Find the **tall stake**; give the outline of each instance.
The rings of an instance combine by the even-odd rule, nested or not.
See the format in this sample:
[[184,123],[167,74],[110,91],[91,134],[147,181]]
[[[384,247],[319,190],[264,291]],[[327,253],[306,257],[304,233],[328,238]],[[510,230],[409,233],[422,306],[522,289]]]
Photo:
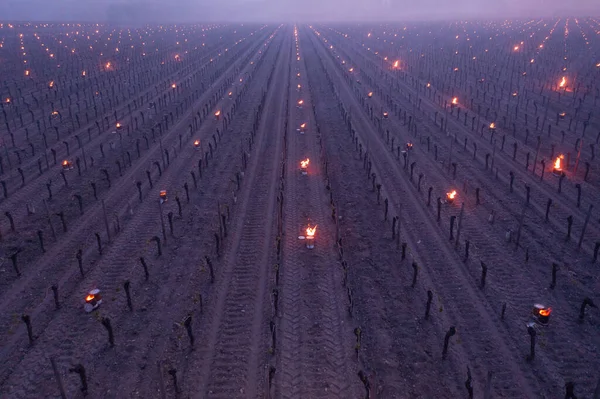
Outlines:
[[462,201],[461,208],[458,220],[457,233],[455,245],[455,247],[456,249],[459,245],[460,236],[461,230],[462,220],[464,212],[464,209],[465,203],[463,202]]
[[167,238],[165,226],[163,209],[160,200],[158,202],[160,212],[161,226],[162,230],[163,238],[164,243],[166,244]]
[[589,220],[590,219],[593,206],[594,205],[590,204],[588,211],[580,237],[578,243],[578,249],[580,249],[582,245],[582,243],[584,236]]
[[51,220],[49,208],[47,203],[45,199],[44,198],[43,202],[46,210],[48,222],[49,225],[52,233],[53,239],[56,240],[56,233]]
[[106,211],[105,202],[103,198],[102,200],[102,205],[104,220],[106,230],[107,234],[108,242],[110,242],[111,238],[109,225]]
[[515,248],[518,249],[521,233],[523,223],[524,219],[525,213],[528,203],[529,202],[525,201],[523,207],[519,220],[519,225],[517,231]]
[[62,399],[66,399],[67,398],[65,393],[64,388],[62,381],[61,376],[56,365],[56,360],[52,357],[50,357],[50,360],[54,374],[55,378],[56,378],[59,389],[60,394]]
[[223,234],[224,228],[223,224],[222,219],[220,216],[220,209],[221,209],[219,200],[218,202],[217,200],[217,205],[218,211],[217,213],[219,221],[219,235],[222,240],[223,238]]

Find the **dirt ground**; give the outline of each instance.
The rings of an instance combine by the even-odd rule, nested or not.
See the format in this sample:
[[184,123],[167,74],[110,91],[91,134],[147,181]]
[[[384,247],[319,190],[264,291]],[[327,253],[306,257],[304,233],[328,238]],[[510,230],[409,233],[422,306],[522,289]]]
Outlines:
[[[584,297],[600,303],[596,254],[600,229],[597,200],[600,196],[594,147],[581,146],[578,172],[572,158],[561,183],[553,173],[553,155],[577,148],[578,126],[571,130],[565,144],[558,127],[536,144],[538,133],[526,136],[538,111],[529,105],[511,119],[519,135],[507,124],[495,129],[480,127],[491,121],[473,106],[443,107],[452,97],[442,74],[424,78],[417,70],[396,68],[381,60],[389,44],[380,40],[364,47],[360,27],[268,25],[186,31],[191,40],[184,59],[160,63],[176,51],[165,43],[159,54],[136,65],[137,78],[123,71],[106,81],[99,117],[91,114],[95,86],[77,88],[59,79],[60,102],[75,101],[91,119],[76,126],[63,105],[58,129],[37,133],[34,120],[49,113],[48,104],[36,108],[24,125],[12,107],[5,116],[16,140],[12,148],[9,129],[0,130],[9,158],[2,159],[7,193],[1,200],[0,245],[0,398],[59,398],[61,383],[65,397],[120,398],[142,397],[227,398],[446,398],[472,397],[553,398],[564,396],[566,382],[573,382],[577,397],[592,397],[598,380],[600,338],[598,309],[588,306],[580,319]],[[535,322],[535,357],[531,359],[528,327],[535,303],[553,308],[547,327]],[[100,288],[103,303],[90,314],[82,309],[86,296],[92,288]],[[23,98],[30,102],[44,91],[24,82]],[[551,97],[554,109],[569,108],[571,100]],[[592,95],[581,102],[581,114],[594,110]],[[306,228],[316,226],[314,248],[309,248]],[[497,97],[498,109],[508,108],[510,93]],[[74,368],[79,364],[85,368],[87,392]],[[583,180],[584,163],[590,163],[592,174]],[[22,315],[31,319],[31,342]],[[590,131],[598,131],[600,120],[593,116]],[[62,169],[62,159],[73,161],[73,169]],[[476,129],[470,125],[471,115],[479,115]],[[448,202],[447,192],[457,190],[457,198]],[[209,45],[195,53],[191,50],[201,42]],[[304,174],[299,161],[310,159]],[[488,100],[477,94],[473,98],[484,105]],[[166,190],[166,202],[159,201],[160,190]],[[115,336],[110,343],[107,319]]]

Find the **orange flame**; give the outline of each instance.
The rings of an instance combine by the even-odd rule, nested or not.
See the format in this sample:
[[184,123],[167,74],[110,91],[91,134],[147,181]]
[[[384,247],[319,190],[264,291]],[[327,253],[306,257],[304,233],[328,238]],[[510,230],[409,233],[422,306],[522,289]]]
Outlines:
[[301,105],[305,102],[303,100],[299,100],[298,103],[298,105]]
[[396,60],[393,65],[394,68],[398,68],[399,66],[399,60]]
[[559,82],[559,87],[563,88],[563,86],[564,88],[567,82],[566,77],[563,76],[560,83]]
[[122,126],[123,125],[119,122],[116,123],[116,128],[121,128]]
[[457,191],[455,190],[451,191],[453,192],[448,192],[447,194],[447,198],[450,200],[454,200],[457,194]]
[[388,112],[384,112],[383,115],[386,119],[388,116]]
[[220,110],[219,110],[215,112],[215,116],[217,117],[220,116],[221,112]]
[[553,309],[549,307],[549,308],[544,309],[540,309],[539,311],[539,315],[542,316],[549,316],[551,314],[552,310]]
[[308,238],[314,238],[315,233],[317,228],[317,225],[311,228],[310,225],[309,225],[306,230],[307,239]]
[[160,190],[159,196],[164,199],[164,197],[165,199],[167,195],[167,191],[165,190]]
[[489,128],[491,129],[495,129],[496,127],[495,123],[493,121],[491,124],[490,122]]
[[306,160],[303,160],[299,163],[301,163],[301,168],[306,169],[309,164],[310,161],[308,157]]
[[92,294],[88,294],[85,299],[87,303],[88,302],[91,302],[93,299],[94,301],[95,295]]
[[57,116],[59,114],[58,111],[54,111],[50,114],[53,116]]
[[560,154],[556,159],[554,163],[554,169],[558,171],[562,170],[561,160],[564,159],[564,155]]
[[373,92],[369,92],[368,95],[369,99],[370,98],[373,96]]
[[63,166],[67,166],[69,165],[69,161],[67,160],[63,160],[62,164]]
[[458,98],[456,97],[455,96],[452,100],[452,104],[454,105],[458,104]]
[[427,83],[426,87],[429,88],[431,87],[431,84],[429,83]]
[[50,81],[49,83],[49,87],[51,88],[54,87],[54,81]]
[[304,129],[306,127],[306,123],[304,123],[300,125],[300,128]]
[[175,83],[174,82],[171,86],[173,89],[177,87]]
[[8,104],[12,101],[11,100],[10,98],[6,98],[5,102]]
[[25,76],[29,76],[30,75],[30,71],[28,70],[25,71]]
[[193,145],[196,147],[198,147],[200,144],[200,139],[199,141],[198,139],[194,141]]

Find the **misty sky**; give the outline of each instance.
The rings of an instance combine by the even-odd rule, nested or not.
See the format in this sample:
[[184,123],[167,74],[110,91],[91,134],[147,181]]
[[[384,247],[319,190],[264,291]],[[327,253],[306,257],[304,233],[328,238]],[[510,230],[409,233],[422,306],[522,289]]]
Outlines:
[[329,0],[125,0],[0,0],[0,20],[116,21],[149,22],[241,21],[333,21],[414,20],[474,18],[533,17],[538,16],[600,16],[600,0]]

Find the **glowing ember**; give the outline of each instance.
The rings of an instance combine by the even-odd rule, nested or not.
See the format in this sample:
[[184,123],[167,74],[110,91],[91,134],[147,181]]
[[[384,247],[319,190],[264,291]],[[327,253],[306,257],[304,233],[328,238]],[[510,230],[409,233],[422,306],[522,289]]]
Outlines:
[[105,65],[106,70],[107,69],[110,69],[111,65],[111,62],[107,62]]
[[452,104],[455,105],[459,104],[458,103],[458,98],[456,97],[455,96],[452,100]]
[[193,144],[194,146],[194,147],[198,148],[200,145],[200,140],[196,139],[198,140],[195,140]]
[[167,197],[167,191],[165,190],[160,190],[159,196],[160,198],[163,202],[166,201]]
[[28,70],[25,71],[25,76],[29,76],[30,75],[30,71]]
[[298,103],[298,105],[301,105],[299,106],[303,105],[304,101],[303,103],[303,100],[299,100]]
[[51,117],[52,116],[54,117],[59,115],[59,112],[58,111],[54,111],[51,113]]
[[393,65],[394,68],[398,68],[399,66],[399,60],[396,60]]
[[559,82],[559,87],[563,88],[565,87],[567,82],[566,77],[563,76],[560,83]]
[[388,118],[388,112],[384,112],[383,115],[384,118]]
[[450,203],[452,203],[456,197],[457,195],[457,191],[455,190],[451,191],[453,192],[449,192],[445,195],[447,196],[447,201]]
[[62,163],[63,167],[67,166],[69,165],[69,161],[68,160],[64,160]]
[[354,68],[350,68],[349,71],[349,72],[353,72]]
[[230,92],[228,94],[229,97],[232,97],[232,94],[234,93]]
[[513,50],[514,48],[514,51],[518,51],[519,50],[519,46],[514,46]]
[[10,98],[6,98],[5,101],[5,103],[10,104],[11,103],[11,99]]
[[301,166],[302,169],[306,169],[308,166],[310,161],[308,157],[307,159],[303,160],[300,162]]
[[373,94],[373,92],[369,92],[368,94],[368,98],[372,98]]
[[306,228],[306,235],[307,239],[309,239],[314,238],[317,227],[317,225],[311,228],[310,225]]
[[306,123],[304,123],[300,125],[300,128],[303,129],[306,127]]
[[431,84],[429,83],[427,83],[426,87],[429,88],[431,87]]
[[95,296],[96,295],[88,294],[85,299],[86,302],[90,302],[94,300]]
[[562,119],[564,119],[566,115],[566,114],[565,112],[561,112],[560,114],[559,112],[559,117]]
[[413,146],[413,144],[409,142],[407,143],[406,144],[406,149],[408,150],[412,150]]
[[53,88],[54,86],[54,81],[50,81],[49,84],[49,88]]
[[513,92],[512,95],[514,97],[515,97],[519,94],[517,92]]
[[122,124],[119,122],[116,123],[116,128],[119,129],[122,127]]
[[219,110],[217,111],[216,111],[214,115],[215,115],[216,118],[219,118],[221,114],[221,111]]
[[495,130],[496,126],[494,122],[492,122],[491,124],[490,122],[489,128],[493,130],[494,128]]
[[174,82],[171,86],[172,89],[173,87],[173,89],[177,87],[175,83]]

